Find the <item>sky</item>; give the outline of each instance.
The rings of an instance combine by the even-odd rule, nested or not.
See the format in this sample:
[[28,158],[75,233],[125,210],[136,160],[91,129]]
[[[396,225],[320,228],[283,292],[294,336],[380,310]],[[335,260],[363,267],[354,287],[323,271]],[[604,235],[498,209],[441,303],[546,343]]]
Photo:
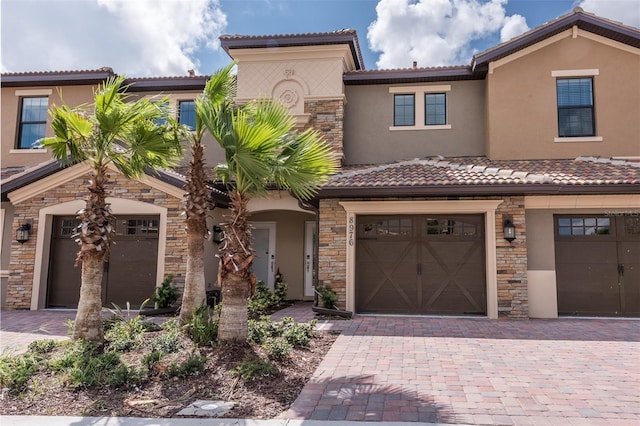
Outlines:
[[640,28],[640,0],[0,0],[0,71],[5,72],[91,70],[107,66],[117,73],[133,77],[186,75],[190,68],[200,75],[208,75],[228,64],[232,60],[220,47],[219,36],[225,34],[261,35],[329,32],[347,28],[356,29],[366,69],[409,68],[414,60],[421,67],[469,64],[473,55],[565,14],[577,6],[597,15]]

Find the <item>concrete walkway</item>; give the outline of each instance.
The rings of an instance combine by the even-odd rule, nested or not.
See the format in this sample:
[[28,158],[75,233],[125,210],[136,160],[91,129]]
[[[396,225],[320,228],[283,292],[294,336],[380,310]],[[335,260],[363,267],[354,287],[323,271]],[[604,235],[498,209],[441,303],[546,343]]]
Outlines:
[[[333,420],[339,426],[355,420],[358,425],[383,422],[416,422],[448,424],[501,425],[640,425],[640,321],[608,319],[508,320],[503,319],[359,316],[352,320],[319,320],[318,329],[343,331],[309,382],[289,410],[278,419],[266,422],[227,419],[225,424],[207,420],[208,424],[312,425],[319,421]],[[13,342],[4,340],[25,329],[32,335],[44,337],[59,336],[56,321],[64,322],[66,314],[56,311],[22,312],[2,311],[2,347]],[[300,304],[274,314],[274,319],[291,316],[302,322],[314,317],[308,304]],[[169,423],[163,420],[120,419],[115,423],[102,422],[83,423],[75,419],[71,424],[164,425]],[[13,417],[9,424],[4,417],[1,425],[28,425]],[[205,424],[193,421],[190,425]]]

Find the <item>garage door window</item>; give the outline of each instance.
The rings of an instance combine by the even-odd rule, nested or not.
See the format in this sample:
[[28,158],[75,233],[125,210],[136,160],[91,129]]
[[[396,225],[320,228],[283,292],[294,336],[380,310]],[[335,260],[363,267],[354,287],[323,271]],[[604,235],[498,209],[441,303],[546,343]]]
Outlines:
[[611,234],[610,223],[610,219],[605,217],[560,217],[557,222],[558,230],[558,234],[561,236],[592,236],[609,235]]
[[424,223],[426,228],[425,230],[427,235],[457,235],[472,236],[477,235],[478,231],[477,227],[478,224],[457,220],[449,220],[443,219],[427,218]]

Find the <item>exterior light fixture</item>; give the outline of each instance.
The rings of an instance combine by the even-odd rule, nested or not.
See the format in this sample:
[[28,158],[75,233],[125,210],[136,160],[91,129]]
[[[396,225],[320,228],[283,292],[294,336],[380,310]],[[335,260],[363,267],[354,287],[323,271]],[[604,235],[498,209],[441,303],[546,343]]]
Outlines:
[[222,228],[218,226],[214,225],[213,228],[213,234],[212,239],[214,243],[219,244],[223,241],[224,235]]
[[23,244],[28,241],[30,236],[31,226],[29,223],[25,223],[21,225],[20,225],[16,231],[16,241],[20,243],[21,244]]
[[503,222],[503,229],[504,239],[511,243],[513,241],[517,238],[516,237],[515,230],[516,232],[515,226],[511,218],[505,218]]

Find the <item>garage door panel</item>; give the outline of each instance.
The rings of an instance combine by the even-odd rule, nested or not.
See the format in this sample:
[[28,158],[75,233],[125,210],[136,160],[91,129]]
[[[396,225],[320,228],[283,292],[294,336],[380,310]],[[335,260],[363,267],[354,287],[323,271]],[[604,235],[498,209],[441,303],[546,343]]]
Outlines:
[[486,314],[486,304],[483,219],[482,215],[465,215],[447,216],[420,215],[416,216],[388,216],[362,217],[358,219],[358,245],[356,251],[356,312],[436,314],[440,315],[461,314]]
[[[117,220],[114,241],[110,248],[109,260],[105,267],[102,297],[104,306],[111,307],[113,302],[122,307],[126,306],[126,302],[130,302],[133,308],[138,308],[141,302],[152,295],[155,288],[156,280],[158,241],[158,218],[153,216],[143,216],[139,217],[122,217]],[[56,307],[77,308],[81,278],[81,266],[73,267],[78,249],[77,243],[71,238],[79,221],[74,217],[55,217],[53,223],[53,231],[47,291],[47,307]]]
[[613,217],[593,215],[555,215],[556,282],[559,314],[605,316],[640,316],[640,244],[640,235],[634,234],[635,222],[625,217]]

